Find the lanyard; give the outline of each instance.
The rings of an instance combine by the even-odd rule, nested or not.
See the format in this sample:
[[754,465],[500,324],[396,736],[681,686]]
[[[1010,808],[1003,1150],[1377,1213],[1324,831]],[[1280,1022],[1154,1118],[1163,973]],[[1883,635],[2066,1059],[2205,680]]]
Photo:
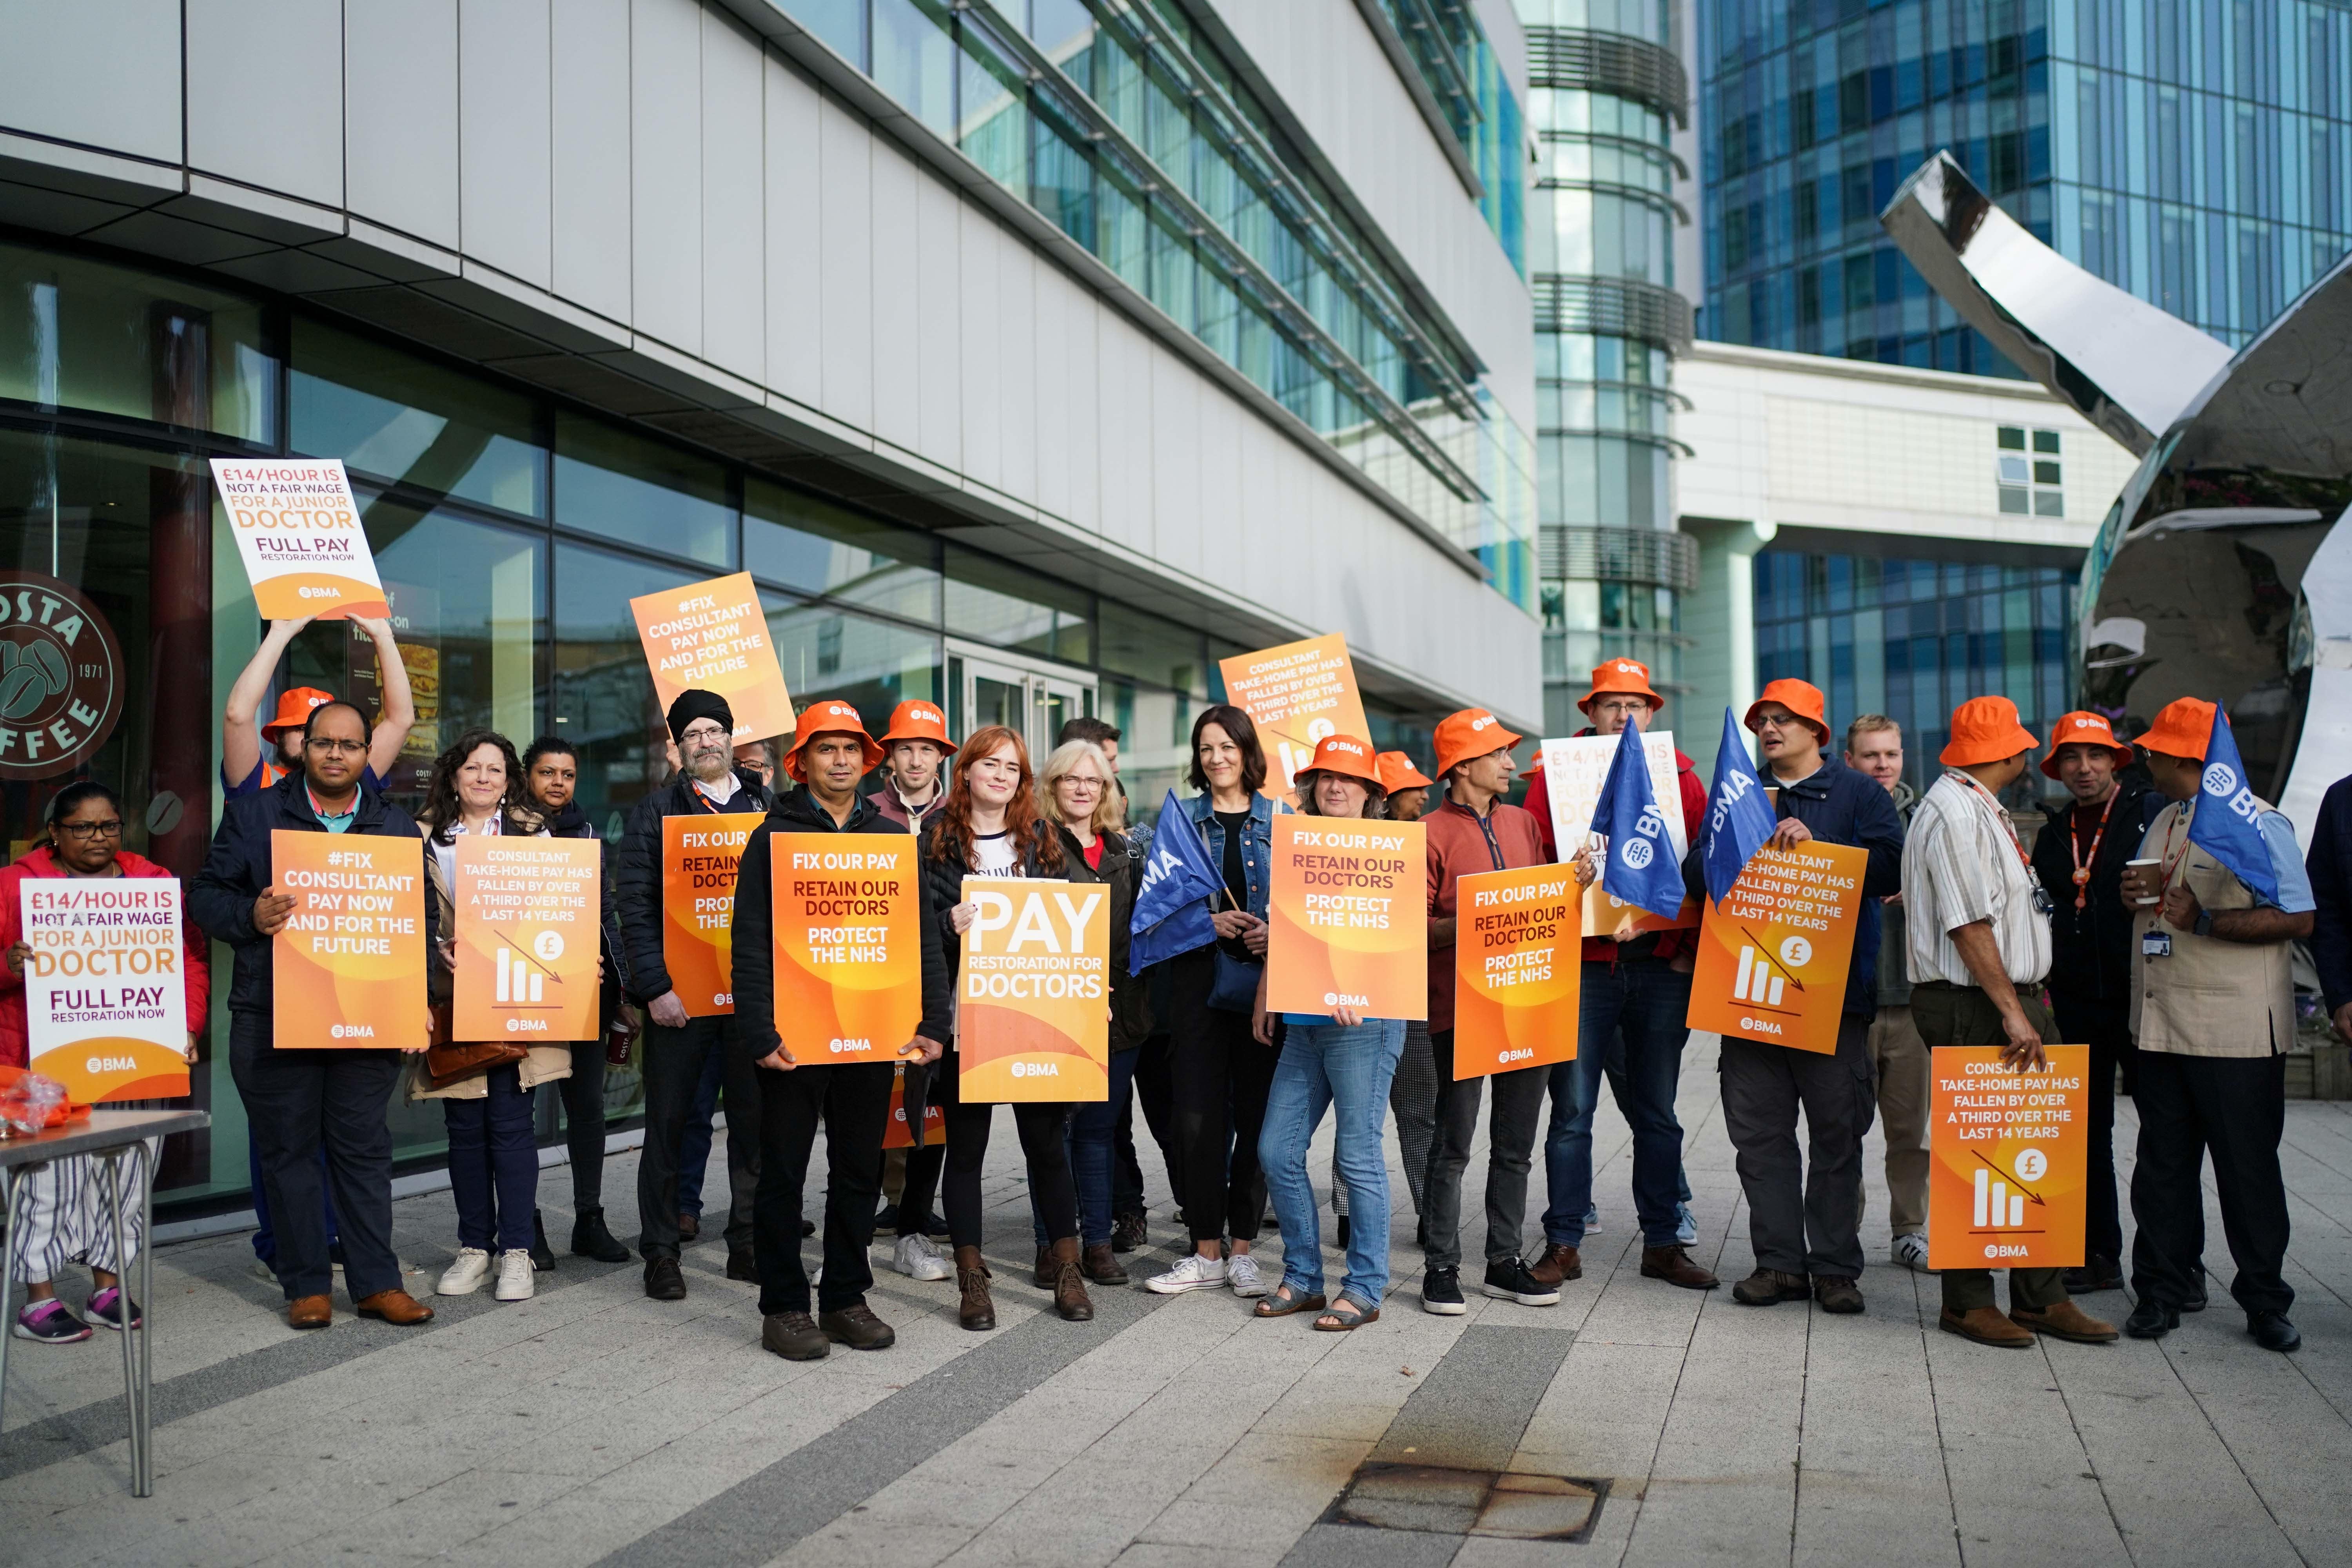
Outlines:
[[2024,850],[2008,814],[1999,804],[1997,798],[1971,775],[1958,770],[1948,770],[1946,776],[1957,780],[1972,792],[1987,805],[2010,838],[2013,848],[2026,870],[2030,879],[2033,879],[2031,858]]
[[2119,789],[2111,789],[2103,809],[2087,857],[2084,856],[2071,821],[2066,837],[2074,861],[2073,880],[2075,886],[2074,907],[2078,911],[2086,907],[2088,883]]

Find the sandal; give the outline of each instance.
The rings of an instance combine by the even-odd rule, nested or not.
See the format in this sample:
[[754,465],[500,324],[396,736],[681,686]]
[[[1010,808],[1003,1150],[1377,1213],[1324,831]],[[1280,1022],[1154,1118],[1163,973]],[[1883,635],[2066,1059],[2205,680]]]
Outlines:
[[1317,1318],[1312,1326],[1317,1331],[1336,1332],[1350,1331],[1378,1321],[1381,1315],[1378,1307],[1367,1308],[1354,1299],[1343,1295],[1325,1312]]
[[1307,1311],[1319,1311],[1326,1307],[1326,1298],[1320,1293],[1293,1295],[1286,1282],[1277,1288],[1274,1293],[1257,1301],[1253,1308],[1254,1315],[1260,1318],[1276,1318]]

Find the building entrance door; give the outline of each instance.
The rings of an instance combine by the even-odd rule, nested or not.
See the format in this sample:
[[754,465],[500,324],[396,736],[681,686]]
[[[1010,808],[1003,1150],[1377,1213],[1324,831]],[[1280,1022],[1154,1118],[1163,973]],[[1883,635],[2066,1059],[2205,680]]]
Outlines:
[[959,741],[980,727],[1000,723],[1022,735],[1034,766],[1041,767],[1064,723],[1072,718],[1095,714],[1097,708],[1097,679],[1092,672],[950,640],[948,645],[949,726]]

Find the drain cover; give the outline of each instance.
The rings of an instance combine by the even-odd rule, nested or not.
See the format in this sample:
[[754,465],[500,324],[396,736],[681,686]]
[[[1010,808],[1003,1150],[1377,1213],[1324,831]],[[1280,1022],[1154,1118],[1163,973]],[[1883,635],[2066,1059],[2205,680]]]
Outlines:
[[1580,1542],[1589,1537],[1608,1491],[1608,1479],[1376,1461],[1361,1466],[1328,1516],[1332,1522],[1380,1529],[1530,1541]]

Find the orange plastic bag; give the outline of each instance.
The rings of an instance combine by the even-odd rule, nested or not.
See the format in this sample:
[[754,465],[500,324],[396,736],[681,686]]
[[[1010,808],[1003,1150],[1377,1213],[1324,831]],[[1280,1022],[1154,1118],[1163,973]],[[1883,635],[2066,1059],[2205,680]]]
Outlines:
[[89,1116],[91,1106],[72,1104],[64,1085],[54,1079],[20,1068],[0,1065],[0,1136],[26,1136]]

